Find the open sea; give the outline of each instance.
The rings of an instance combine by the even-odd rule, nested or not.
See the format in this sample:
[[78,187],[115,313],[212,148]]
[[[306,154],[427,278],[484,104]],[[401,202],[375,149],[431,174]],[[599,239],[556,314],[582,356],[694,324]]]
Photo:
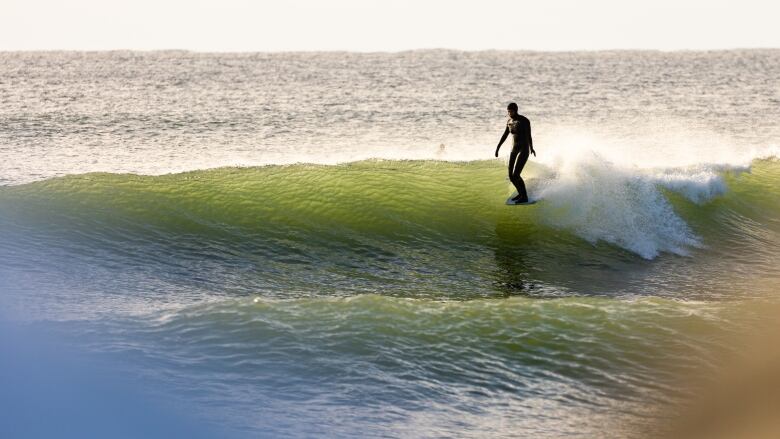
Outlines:
[[[734,349],[730,337],[761,323],[755,315],[780,298],[780,49],[691,52],[618,51],[565,53],[427,50],[395,53],[353,53],[31,52],[0,52],[0,326],[0,437],[201,437],[466,438],[641,437],[664,417],[663,408],[680,397],[680,378],[687,371],[716,366],[719,353]],[[493,157],[512,100],[531,121],[535,150],[523,173],[535,206],[504,206],[513,189],[505,171],[511,140]]]

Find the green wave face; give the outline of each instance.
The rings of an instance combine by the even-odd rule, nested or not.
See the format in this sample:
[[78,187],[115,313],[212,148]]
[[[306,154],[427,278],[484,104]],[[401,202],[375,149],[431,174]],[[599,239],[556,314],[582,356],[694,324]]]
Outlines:
[[145,282],[240,294],[301,295],[373,293],[413,297],[469,297],[513,294],[556,295],[575,293],[727,297],[735,293],[724,275],[725,254],[745,272],[771,278],[777,259],[780,166],[774,161],[755,162],[751,173],[722,173],[717,182],[728,190],[703,201],[687,194],[694,181],[682,189],[665,187],[654,177],[627,176],[613,169],[585,166],[572,175],[557,175],[540,166],[528,168],[530,195],[544,198],[537,206],[506,206],[503,202],[511,190],[503,168],[497,162],[369,161],[333,166],[302,165],[218,169],[160,176],[85,174],[0,189],[0,217],[4,230],[0,250],[15,257],[18,265],[50,264],[55,271],[82,270],[97,278],[120,266],[130,285],[142,276]]

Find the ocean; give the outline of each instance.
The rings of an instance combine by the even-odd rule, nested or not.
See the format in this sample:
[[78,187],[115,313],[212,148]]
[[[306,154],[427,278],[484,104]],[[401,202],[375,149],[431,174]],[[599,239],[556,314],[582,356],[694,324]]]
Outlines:
[[[75,52],[0,52],[0,319],[12,326],[0,339],[0,380],[12,389],[0,398],[3,437],[79,437],[117,432],[114,417],[135,412],[146,430],[128,430],[127,437],[166,437],[192,427],[202,437],[639,437],[664,419],[663,407],[680,397],[679,381],[687,371],[716,366],[719,353],[735,349],[729,337],[761,324],[757,313],[776,302],[780,278],[780,50],[685,51],[531,52],[425,50],[394,53],[313,52],[309,53]],[[506,169],[511,140],[493,157],[512,100],[531,121],[535,152],[522,174],[537,205],[519,207],[503,205],[512,190]],[[109,376],[98,383],[133,382],[122,389],[80,395],[73,383],[91,383],[94,375]],[[28,410],[52,420],[40,425],[18,414]],[[105,403],[124,400],[120,409]]]

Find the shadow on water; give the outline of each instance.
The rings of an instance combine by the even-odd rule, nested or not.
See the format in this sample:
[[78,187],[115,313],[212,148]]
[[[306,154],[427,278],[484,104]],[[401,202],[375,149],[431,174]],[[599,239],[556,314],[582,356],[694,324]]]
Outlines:
[[544,297],[544,290],[540,284],[538,273],[538,251],[541,241],[538,226],[528,223],[523,223],[521,219],[514,216],[505,216],[496,223],[495,232],[495,240],[491,244],[493,248],[495,263],[494,277],[492,281],[492,286],[500,297],[524,296],[529,297]]
[[641,294],[637,286],[647,274],[653,263],[621,249],[605,244],[592,244],[574,235],[539,225],[525,216],[511,212],[498,220],[495,227],[495,239],[489,244],[492,248],[495,262],[491,283],[497,294],[502,297],[519,296],[545,298],[575,295],[602,296],[614,296],[628,293]]
[[497,245],[494,250],[494,254],[496,265],[496,277],[492,283],[494,288],[502,297],[521,296],[536,296],[540,289],[537,284],[533,279],[526,261],[528,257],[523,249],[514,249],[507,245]]

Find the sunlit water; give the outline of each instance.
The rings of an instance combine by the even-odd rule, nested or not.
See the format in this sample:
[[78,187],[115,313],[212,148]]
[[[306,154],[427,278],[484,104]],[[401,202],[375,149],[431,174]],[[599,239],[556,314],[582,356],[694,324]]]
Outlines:
[[[725,338],[751,320],[758,303],[774,300],[780,279],[780,167],[776,160],[780,138],[780,51],[555,53],[422,51],[393,54],[197,54],[182,52],[0,53],[0,288],[5,319],[53,333],[74,351],[96,356],[119,376],[137,379],[147,398],[172,401],[214,426],[215,435],[290,437],[489,437],[630,436],[658,416],[654,408],[675,396],[675,373],[711,362],[715,351],[728,348]],[[511,192],[503,160],[492,157],[511,100],[531,119],[536,153],[524,172],[537,206],[509,208],[502,203]],[[19,380],[18,393],[48,398]],[[8,365],[0,376],[11,380],[23,366]]]

